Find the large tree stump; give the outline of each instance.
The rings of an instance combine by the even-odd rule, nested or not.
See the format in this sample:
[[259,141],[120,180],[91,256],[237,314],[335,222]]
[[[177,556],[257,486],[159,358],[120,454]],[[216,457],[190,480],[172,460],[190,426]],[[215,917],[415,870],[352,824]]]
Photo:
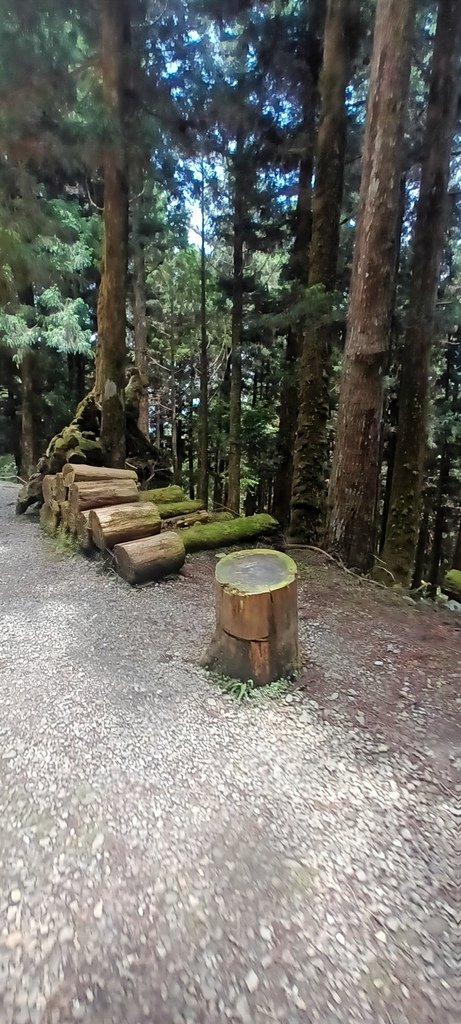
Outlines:
[[298,671],[297,568],[290,556],[268,549],[256,549],[234,553],[220,559],[216,569],[216,632],[207,654],[205,663],[217,669],[227,676],[245,681],[252,680],[255,685],[263,685],[282,678],[288,678]]
[[180,536],[172,531],[156,536],[148,537],[138,540],[116,545],[114,551],[118,573],[132,585],[156,580],[179,571],[184,563],[185,559],[185,550]]

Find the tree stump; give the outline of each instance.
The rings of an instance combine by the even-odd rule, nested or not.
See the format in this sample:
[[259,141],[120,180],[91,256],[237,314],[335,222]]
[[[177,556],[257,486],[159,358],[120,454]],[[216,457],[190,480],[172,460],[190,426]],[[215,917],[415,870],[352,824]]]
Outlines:
[[205,663],[217,669],[227,676],[245,681],[252,680],[255,685],[262,685],[296,674],[298,666],[297,566],[288,555],[268,549],[256,549],[233,553],[220,559],[216,569],[216,632],[206,656]]

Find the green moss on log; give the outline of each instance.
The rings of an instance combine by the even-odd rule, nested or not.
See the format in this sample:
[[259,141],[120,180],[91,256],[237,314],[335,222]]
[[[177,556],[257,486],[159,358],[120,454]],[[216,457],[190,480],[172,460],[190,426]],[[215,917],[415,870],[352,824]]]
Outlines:
[[278,522],[268,514],[258,514],[253,516],[237,518],[227,522],[214,522],[207,524],[197,524],[182,531],[181,535],[187,553],[202,550],[209,550],[240,543],[245,543],[261,536],[266,536],[276,532],[278,528]]
[[[200,500],[186,500],[178,502],[169,502],[161,503],[157,506],[160,517],[163,520],[193,513],[203,510],[204,506]],[[143,501],[144,496],[142,492],[140,492],[141,498]]]
[[173,485],[166,487],[147,490],[141,492],[141,500],[146,501],[150,501],[157,505],[167,503],[181,502],[185,500],[183,491],[178,485]]
[[448,588],[453,591],[457,593],[461,596],[461,570],[453,569],[446,573],[445,582]]
[[216,511],[211,513],[210,516],[212,522],[226,522],[233,521],[236,517],[231,511]]

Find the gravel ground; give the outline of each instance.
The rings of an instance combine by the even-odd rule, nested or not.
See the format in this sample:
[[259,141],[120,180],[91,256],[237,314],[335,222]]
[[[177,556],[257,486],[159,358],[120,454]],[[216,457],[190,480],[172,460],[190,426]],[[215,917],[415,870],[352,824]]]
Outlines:
[[460,617],[412,608],[327,567],[301,568],[301,633],[305,663],[299,689],[282,700],[242,705],[220,695],[198,663],[213,629],[213,556],[195,556],[178,579],[136,591],[83,559],[57,554],[30,517],[14,517],[15,487],[0,486],[0,766],[0,1021],[4,1024],[196,1024],[271,1024],[324,1024],[456,1021],[456,929],[455,792],[458,771]]

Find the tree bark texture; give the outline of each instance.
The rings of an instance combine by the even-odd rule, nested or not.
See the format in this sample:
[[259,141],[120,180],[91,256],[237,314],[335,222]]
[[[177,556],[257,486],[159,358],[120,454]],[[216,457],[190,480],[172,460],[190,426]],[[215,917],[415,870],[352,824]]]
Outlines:
[[381,426],[383,399],[383,379],[387,359],[395,269],[395,237],[398,218],[404,127],[409,84],[411,39],[414,7],[413,0],[378,0],[377,7],[366,123],[357,233],[352,273],[347,335],[341,385],[337,431],[329,493],[328,545],[349,565],[361,570],[368,570],[374,561]]
[[461,519],[460,521],[456,539],[455,547],[453,555],[452,564],[453,569],[461,570]]
[[243,293],[244,201],[242,173],[243,146],[243,130],[238,128],[234,161],[234,230],[233,253],[233,284],[231,346],[231,376],[229,413],[228,507],[238,514],[240,510],[241,423],[241,387],[242,381],[241,358],[243,314]]
[[257,686],[296,674],[299,666],[298,653],[298,626],[296,565],[287,555],[273,551],[260,549],[254,551],[238,552],[220,559],[216,572],[216,631],[205,658],[206,663],[219,669],[224,675],[244,681],[250,680]]
[[134,351],[135,365],[139,371],[142,385],[142,393],[139,405],[138,426],[142,433],[148,438],[149,434],[148,372],[147,343],[148,334],[147,327],[146,296],[145,265],[144,247],[140,227],[142,208],[142,195],[133,201],[132,227],[133,278]]
[[423,158],[413,246],[413,262],[408,316],[405,337],[400,393],[398,433],[386,539],[383,551],[383,558],[396,580],[406,587],[409,583],[414,562],[420,520],[426,446],[429,373],[437,290],[447,217],[447,193],[450,157],[459,92],[459,64],[461,49],[461,5],[458,0],[440,0],[434,46],[423,149]]
[[21,459],[20,476],[26,481],[33,474],[40,454],[41,431],[39,361],[38,351],[34,348],[29,348],[24,351],[21,362],[21,373],[22,389],[21,412],[22,416],[21,427]]
[[446,503],[450,480],[451,458],[450,447],[447,439],[445,438],[442,447],[436,496],[433,538],[429,571],[429,590],[431,598],[435,600],[439,579],[439,574],[443,548],[443,538],[447,508]]
[[[318,81],[321,58],[320,38],[323,37],[326,6],[324,0],[315,3],[310,24],[311,34],[311,45],[307,47],[304,88],[302,133],[303,145],[299,168],[295,234],[289,271],[291,278],[302,286],[307,286],[309,267],[309,250],[312,228],[312,188],[318,95]],[[302,349],[302,329],[300,325],[293,325],[288,329],[280,401],[280,411],[277,450],[277,468],[275,476],[273,506],[274,514],[283,528],[289,524],[293,474],[293,455],[298,418],[299,359]]]
[[[320,82],[321,106],[316,157],[316,172],[312,216],[312,234],[309,253],[308,286],[323,285],[328,291],[335,287],[347,133],[347,118],[345,106],[345,92],[351,73],[353,49],[357,26],[356,0],[329,0],[326,19],[323,64]],[[291,536],[308,543],[318,543],[323,530],[326,498],[326,468],[328,456],[327,426],[329,415],[329,386],[331,374],[331,327],[307,323],[303,333],[300,374],[298,423],[294,451],[290,530]]]
[[125,85],[127,74],[130,29],[127,0],[101,0],[102,88],[109,138],[106,143],[104,157],[104,246],[101,285],[98,299],[99,379],[102,412],[101,421],[101,439],[106,464],[115,467],[124,465],[126,445],[124,394],[126,353],[126,293],[128,226],[128,198],[125,130]]
[[200,396],[198,430],[198,495],[204,504],[205,508],[208,508],[209,475],[208,456],[209,433],[208,422],[208,345],[206,300],[207,292],[206,242],[205,231],[205,180],[204,161],[202,157],[201,172],[201,192],[200,196],[201,214],[201,242],[200,265],[200,360],[199,364],[200,386]]

